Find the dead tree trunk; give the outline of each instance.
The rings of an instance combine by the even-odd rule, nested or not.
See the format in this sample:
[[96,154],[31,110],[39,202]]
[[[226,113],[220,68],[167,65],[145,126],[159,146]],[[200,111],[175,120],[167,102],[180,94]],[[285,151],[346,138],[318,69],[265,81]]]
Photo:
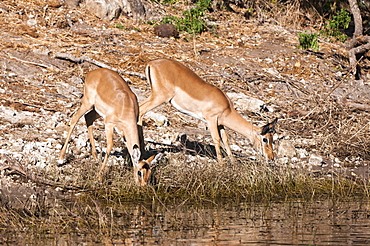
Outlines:
[[352,67],[357,66],[357,68],[354,68],[353,71],[354,74],[356,79],[360,79],[361,75],[360,74],[360,69],[359,65],[356,65],[357,61],[357,56],[358,54],[362,54],[366,52],[370,49],[370,37],[366,35],[367,36],[363,36],[363,30],[362,19],[360,10],[358,6],[357,0],[348,0],[350,5],[351,11],[354,17],[355,29],[352,40],[351,41],[349,47],[349,56],[350,66]]

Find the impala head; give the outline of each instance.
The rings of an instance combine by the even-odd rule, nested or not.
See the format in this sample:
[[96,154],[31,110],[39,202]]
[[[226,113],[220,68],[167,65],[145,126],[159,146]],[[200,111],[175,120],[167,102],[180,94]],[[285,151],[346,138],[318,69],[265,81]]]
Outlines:
[[158,154],[152,156],[147,159],[148,160],[143,160],[139,161],[137,165],[134,165],[134,176],[136,184],[141,186],[145,186],[148,184],[151,173],[151,165],[152,165],[156,163],[161,159],[163,155],[162,153],[158,153]]
[[273,136],[275,132],[275,126],[277,122],[277,118],[272,122],[267,124],[261,128],[261,132],[259,133],[257,137],[258,139],[255,143],[257,148],[261,151],[268,161],[270,161],[274,160],[273,145]]

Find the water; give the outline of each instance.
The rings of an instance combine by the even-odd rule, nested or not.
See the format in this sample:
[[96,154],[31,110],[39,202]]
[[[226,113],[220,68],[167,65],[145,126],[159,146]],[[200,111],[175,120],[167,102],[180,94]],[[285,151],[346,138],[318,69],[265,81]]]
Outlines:
[[181,204],[169,207],[146,205],[135,205],[129,204],[122,210],[110,215],[108,208],[105,216],[114,218],[104,226],[118,228],[121,233],[113,232],[110,236],[98,237],[94,234],[80,234],[73,232],[67,234],[51,235],[40,238],[33,237],[33,242],[28,241],[29,244],[40,245],[241,245],[370,245],[370,202],[346,202],[334,203],[330,201],[308,203],[296,202],[261,204],[246,204],[203,207]]

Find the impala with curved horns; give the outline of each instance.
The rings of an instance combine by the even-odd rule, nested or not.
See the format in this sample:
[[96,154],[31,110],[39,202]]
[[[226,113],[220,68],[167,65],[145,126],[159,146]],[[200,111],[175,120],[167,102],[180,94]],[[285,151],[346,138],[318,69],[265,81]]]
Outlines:
[[[86,122],[93,157],[97,160],[97,152],[95,147],[95,143],[93,135],[93,122],[97,119],[102,116],[104,119],[107,144],[106,154],[99,172],[99,180],[101,181],[103,176],[103,172],[108,160],[108,158],[113,147],[113,133],[115,128],[119,134],[123,136],[134,167],[134,178],[137,184],[143,186],[147,184],[150,174],[150,166],[153,159],[146,161],[140,159],[141,155],[139,136],[139,131],[137,123],[139,112],[139,108],[136,96],[131,90],[127,84],[116,72],[105,68],[101,68],[92,71],[87,74],[84,87],[84,94],[81,106],[73,116],[71,122],[69,131],[63,147],[60,152],[59,163],[64,163],[64,158],[72,132],[79,119],[84,115]],[[155,157],[155,161],[159,160]]]
[[263,153],[267,160],[273,160],[274,156],[272,143],[277,119],[269,123],[262,127],[255,126],[246,120],[234,109],[230,100],[219,88],[207,83],[187,67],[176,61],[169,59],[158,59],[148,63],[146,70],[146,76],[151,86],[152,92],[149,98],[140,103],[140,108],[139,125],[142,125],[142,119],[144,114],[165,102],[169,102],[177,109],[181,112],[201,120],[207,122],[215,147],[218,160],[222,159],[220,147],[221,141],[229,157],[233,158],[224,127],[225,126],[243,135],[249,139],[257,150]]

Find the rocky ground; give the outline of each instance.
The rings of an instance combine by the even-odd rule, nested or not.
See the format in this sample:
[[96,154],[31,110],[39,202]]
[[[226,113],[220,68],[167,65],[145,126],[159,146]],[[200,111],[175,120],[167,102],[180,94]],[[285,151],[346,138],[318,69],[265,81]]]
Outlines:
[[[275,140],[275,147],[277,155],[276,165],[287,165],[329,175],[344,174],[351,178],[368,178],[368,166],[370,158],[370,127],[368,110],[370,103],[370,77],[355,81],[349,73],[347,50],[343,43],[332,43],[321,39],[319,52],[306,51],[297,49],[299,32],[305,30],[292,26],[285,26],[268,17],[262,24],[253,18],[246,19],[242,12],[214,12],[209,23],[215,26],[214,30],[195,37],[181,33],[179,38],[161,38],[156,36],[151,25],[122,16],[118,20],[110,21],[101,20],[86,11],[84,4],[74,8],[63,5],[46,5],[44,1],[17,1],[5,0],[0,3],[0,85],[0,164],[3,187],[33,185],[36,178],[24,184],[9,173],[30,177],[29,173],[46,175],[49,179],[67,184],[77,182],[81,160],[90,159],[86,128],[82,119],[73,135],[66,165],[58,165],[56,161],[68,128],[69,119],[79,105],[85,73],[99,67],[88,61],[77,63],[70,60],[57,58],[63,53],[78,58],[85,56],[120,70],[122,76],[128,79],[140,102],[150,94],[149,84],[141,76],[148,61],[163,57],[173,58],[184,63],[207,81],[219,87],[229,95],[239,113],[255,124],[262,125],[275,118],[279,118]],[[167,158],[174,158],[184,154],[180,140],[186,136],[188,150],[185,154],[189,162],[197,158],[214,159],[211,154],[198,148],[210,145],[212,141],[205,124],[180,113],[167,104],[147,114],[144,134],[148,149],[166,149]],[[235,155],[241,158],[259,158],[257,154],[243,136],[230,131],[232,146]],[[159,19],[164,13],[179,14],[179,10],[169,6],[150,3],[145,6],[152,12],[152,21]],[[100,152],[105,149],[105,139],[102,122],[98,122],[95,133]],[[113,166],[121,160],[120,154],[125,148],[117,135],[115,141],[115,150],[118,156],[113,156],[109,162]],[[361,63],[365,74],[370,62],[366,56]],[[260,105],[265,105],[268,111],[259,111]]]

